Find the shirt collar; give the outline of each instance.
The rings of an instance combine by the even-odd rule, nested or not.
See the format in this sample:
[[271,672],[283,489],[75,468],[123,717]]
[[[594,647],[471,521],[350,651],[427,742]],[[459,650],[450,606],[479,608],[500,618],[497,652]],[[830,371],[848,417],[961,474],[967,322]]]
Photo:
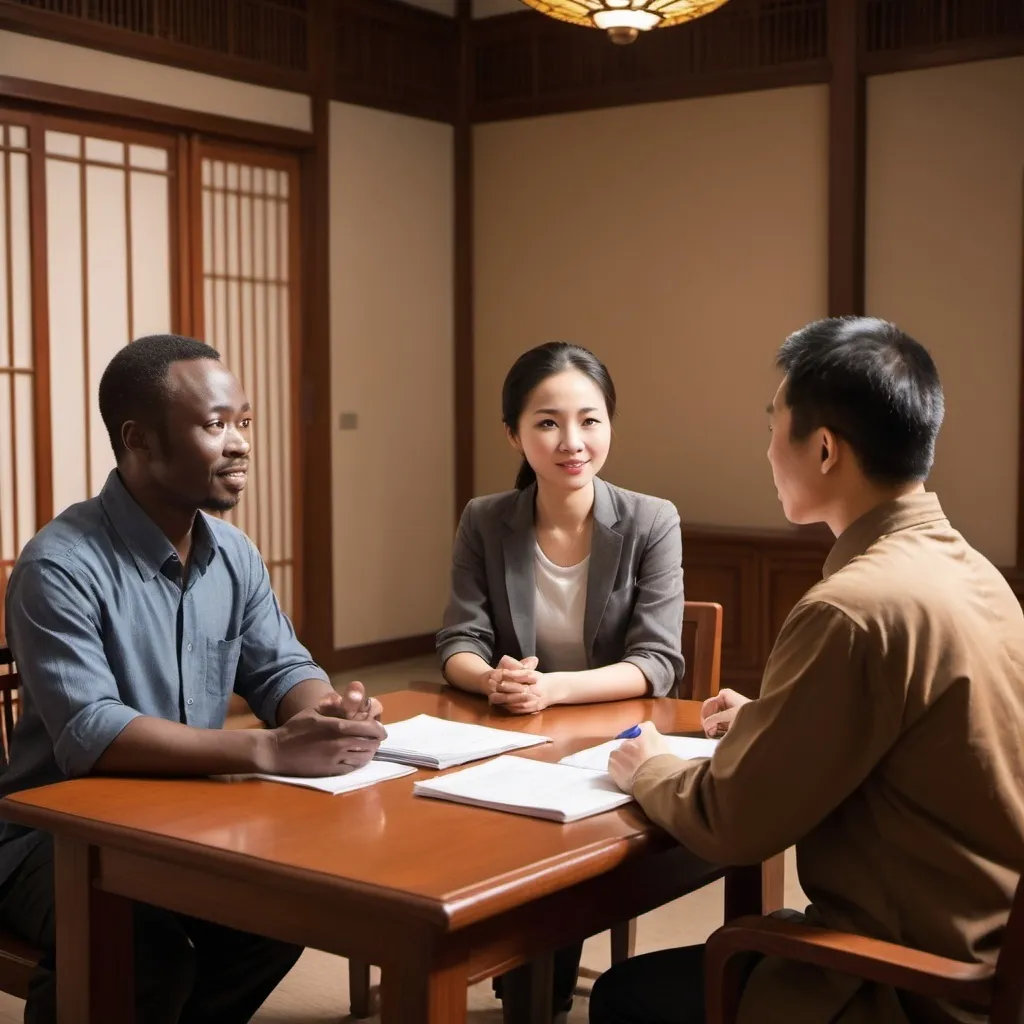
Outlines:
[[[100,501],[114,529],[130,553],[142,578],[147,581],[153,580],[170,558],[177,558],[177,552],[168,538],[132,497],[116,469],[111,471],[100,494]],[[204,573],[217,550],[216,540],[203,512],[197,512],[193,526],[193,563]]]
[[841,569],[856,557],[866,552],[869,547],[884,536],[904,530],[932,523],[947,523],[946,518],[936,494],[929,492],[905,496],[876,506],[853,523],[839,536],[825,562],[822,577],[827,578]]

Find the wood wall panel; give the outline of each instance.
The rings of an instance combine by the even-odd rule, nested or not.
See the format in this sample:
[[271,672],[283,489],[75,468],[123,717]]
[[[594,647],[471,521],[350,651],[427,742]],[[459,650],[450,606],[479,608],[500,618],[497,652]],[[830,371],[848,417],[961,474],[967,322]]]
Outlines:
[[816,529],[784,531],[750,531],[683,526],[685,598],[696,601],[714,601],[723,605],[722,687],[730,687],[752,697],[758,695],[764,668],[773,644],[789,612],[803,594],[821,578],[821,570],[831,544],[831,536]]
[[459,95],[458,27],[455,20],[391,0],[345,0],[333,6],[331,32],[334,50],[332,63],[331,98],[430,119],[452,122],[456,119]]
[[0,26],[131,56],[256,83],[298,91],[309,89],[309,0],[86,0],[0,0]]

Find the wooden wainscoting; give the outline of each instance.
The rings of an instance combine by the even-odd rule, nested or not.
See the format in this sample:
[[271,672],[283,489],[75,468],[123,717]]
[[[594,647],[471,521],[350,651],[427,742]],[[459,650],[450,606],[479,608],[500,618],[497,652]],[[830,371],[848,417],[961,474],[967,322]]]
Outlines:
[[752,697],[758,694],[766,659],[786,617],[799,598],[821,577],[822,566],[832,543],[831,533],[819,529],[751,530],[683,525],[685,595],[689,601],[715,601],[723,605],[722,687],[730,687]]

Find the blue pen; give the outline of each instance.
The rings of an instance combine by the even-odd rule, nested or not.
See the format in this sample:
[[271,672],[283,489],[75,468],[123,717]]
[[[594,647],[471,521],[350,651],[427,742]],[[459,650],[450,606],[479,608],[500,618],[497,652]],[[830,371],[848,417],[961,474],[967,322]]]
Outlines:
[[639,737],[641,734],[641,728],[639,724],[626,729],[615,737],[617,739],[633,739]]

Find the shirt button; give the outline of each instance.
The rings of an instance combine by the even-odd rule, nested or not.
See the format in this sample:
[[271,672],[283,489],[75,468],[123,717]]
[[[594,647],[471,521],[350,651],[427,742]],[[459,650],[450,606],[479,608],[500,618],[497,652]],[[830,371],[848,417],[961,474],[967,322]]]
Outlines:
[[188,704],[186,705],[193,705],[194,703],[194,699],[192,698],[188,698],[186,703]]
[[191,652],[193,648],[193,646],[190,642],[187,646],[187,652]]

